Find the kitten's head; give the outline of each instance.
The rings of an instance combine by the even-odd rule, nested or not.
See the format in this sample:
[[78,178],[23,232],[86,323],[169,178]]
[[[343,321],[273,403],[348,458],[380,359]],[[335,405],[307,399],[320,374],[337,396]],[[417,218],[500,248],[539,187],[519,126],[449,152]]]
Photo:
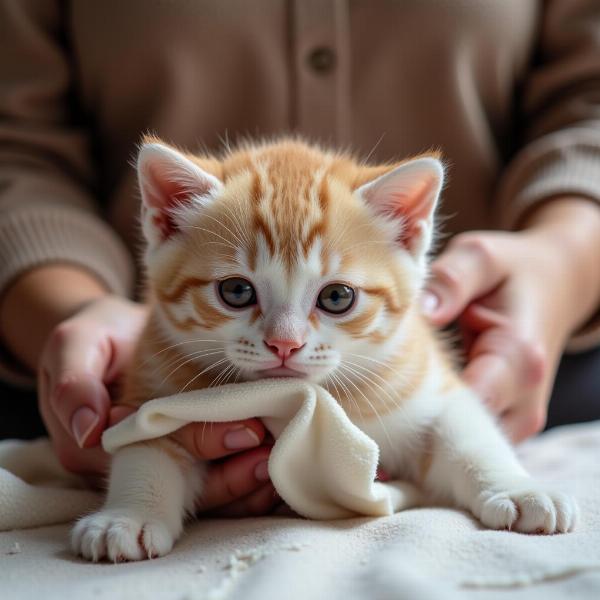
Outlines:
[[395,165],[365,166],[347,156],[331,153],[292,140],[246,146],[218,158],[187,155],[153,138],[146,138],[139,154],[138,171],[143,200],[142,226],[147,239],[146,264],[157,311],[167,337],[198,363],[198,371],[214,375],[218,382],[276,376],[301,376],[315,382],[358,380],[375,365],[390,359],[417,304],[426,269],[426,255],[432,240],[433,214],[442,186],[443,168],[436,156],[426,156]]

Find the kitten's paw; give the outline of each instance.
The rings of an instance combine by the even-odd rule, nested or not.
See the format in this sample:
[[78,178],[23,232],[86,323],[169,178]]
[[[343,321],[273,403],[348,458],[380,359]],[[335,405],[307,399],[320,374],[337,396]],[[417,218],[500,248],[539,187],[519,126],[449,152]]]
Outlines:
[[506,529],[526,533],[551,534],[568,532],[574,528],[578,515],[578,507],[575,499],[563,493],[547,490],[541,486],[528,482],[528,484],[499,492],[484,492],[480,497],[480,519],[483,524],[494,529]]
[[166,554],[172,549],[176,536],[163,521],[156,517],[152,518],[132,510],[105,509],[99,512],[86,516],[79,520],[72,531],[71,542],[73,551],[87,559],[95,562],[105,559],[116,562],[140,560],[162,556]]

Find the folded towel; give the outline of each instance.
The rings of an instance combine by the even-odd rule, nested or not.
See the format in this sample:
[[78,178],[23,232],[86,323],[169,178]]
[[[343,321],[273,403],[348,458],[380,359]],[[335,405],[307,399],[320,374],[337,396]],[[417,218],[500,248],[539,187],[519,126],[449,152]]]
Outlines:
[[64,470],[55,455],[48,439],[44,438],[30,442],[10,440],[0,442],[0,531],[36,527],[69,521],[99,505],[101,499],[100,495],[84,489],[84,484],[80,479]]
[[[150,401],[133,414],[104,433],[103,446],[110,453],[125,445],[166,435],[188,423],[196,421],[231,421],[260,417],[276,439],[269,461],[269,473],[275,488],[288,505],[301,515],[315,519],[334,519],[360,515],[375,516],[388,515],[418,502],[419,493],[411,484],[398,482],[384,483],[375,481],[378,458],[378,445],[352,423],[332,396],[318,385],[295,379],[270,379],[188,392]],[[82,487],[77,479],[62,470],[55,459],[49,455],[47,442],[38,442],[36,447],[26,444],[13,445],[11,451],[0,451],[0,530],[69,521],[98,503],[98,496],[79,490],[56,489],[56,484],[73,488]]]

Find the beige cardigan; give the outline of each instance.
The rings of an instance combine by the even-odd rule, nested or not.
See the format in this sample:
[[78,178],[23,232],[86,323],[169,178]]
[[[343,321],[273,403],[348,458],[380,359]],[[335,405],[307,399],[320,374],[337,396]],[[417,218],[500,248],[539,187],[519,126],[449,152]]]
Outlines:
[[[440,147],[450,166],[450,181],[444,195],[445,230],[450,233],[481,228],[513,228],[527,209],[556,194],[575,194],[600,199],[600,2],[596,0],[515,0],[458,2],[454,0],[141,0],[64,3],[50,0],[5,0],[0,3],[0,293],[23,271],[41,263],[65,261],[83,266],[98,275],[115,293],[131,295],[135,286],[138,200],[131,160],[141,133],[149,130],[183,147],[216,149],[241,135],[260,136],[296,131],[329,144],[348,146],[378,162]],[[599,330],[578,337],[582,348],[596,342]]]

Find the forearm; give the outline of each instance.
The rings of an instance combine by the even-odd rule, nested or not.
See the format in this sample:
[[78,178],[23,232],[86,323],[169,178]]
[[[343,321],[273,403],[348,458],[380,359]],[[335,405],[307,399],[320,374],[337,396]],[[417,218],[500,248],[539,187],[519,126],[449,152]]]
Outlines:
[[110,293],[103,283],[90,272],[80,267],[63,264],[54,264],[38,267],[20,276],[6,291],[0,300],[0,339],[8,351],[25,366],[35,371],[45,342],[49,334],[56,325],[73,314],[86,303]]
[[571,333],[591,318],[600,307],[600,205],[585,198],[571,197],[558,197],[543,204],[529,214],[524,223],[524,233],[532,238],[544,241],[549,250],[558,280],[554,282],[553,288],[565,295],[565,300],[570,309],[570,319],[569,328]]

